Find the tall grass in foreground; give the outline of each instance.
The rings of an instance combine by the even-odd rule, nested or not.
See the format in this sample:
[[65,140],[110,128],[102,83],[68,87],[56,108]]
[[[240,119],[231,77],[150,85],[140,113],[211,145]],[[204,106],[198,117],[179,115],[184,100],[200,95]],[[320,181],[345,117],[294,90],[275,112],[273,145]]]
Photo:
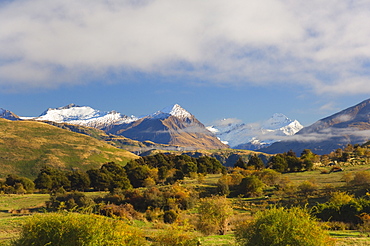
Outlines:
[[26,246],[30,245],[37,246],[51,245],[86,246],[125,245],[136,246],[146,245],[147,243],[140,230],[127,224],[122,221],[96,215],[92,215],[73,213],[49,213],[45,214],[37,214],[27,219],[21,230],[20,236],[17,240],[13,241],[11,245],[18,246]]

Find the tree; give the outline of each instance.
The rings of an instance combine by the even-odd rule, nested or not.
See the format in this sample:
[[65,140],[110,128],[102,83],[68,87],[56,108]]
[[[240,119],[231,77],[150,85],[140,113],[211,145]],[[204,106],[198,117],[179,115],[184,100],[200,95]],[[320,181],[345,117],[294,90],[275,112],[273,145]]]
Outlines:
[[[70,188],[70,182],[67,177],[65,172],[62,171],[48,166],[44,166],[46,167],[41,168],[40,172],[38,176],[35,180],[34,182],[36,186],[36,188],[43,189],[52,190],[56,190],[60,188],[66,189],[66,190]],[[51,181],[51,186],[50,188],[49,178]]]
[[20,177],[16,175],[8,175],[5,182],[6,185],[11,186],[15,188],[18,187],[18,189],[22,188],[26,191],[25,192],[31,193],[35,189],[35,185],[33,181],[25,177]]
[[268,163],[271,168],[279,172],[283,172],[287,171],[288,165],[287,161],[283,154],[278,154],[270,158],[269,163]]
[[37,189],[47,190],[51,190],[52,188],[52,181],[49,175],[45,173],[40,173],[37,178],[36,178],[34,182]]
[[263,187],[266,185],[256,176],[252,175],[253,176],[244,177],[239,186],[239,193],[244,195],[248,197],[258,196],[262,195],[263,191]]
[[264,164],[262,160],[255,154],[253,155],[252,155],[247,165],[248,166],[252,166],[256,169],[258,170],[263,168],[264,166]]
[[130,161],[132,162],[127,163],[125,167],[124,168],[131,183],[134,188],[140,187],[144,186],[144,180],[149,177],[149,173],[150,167],[149,169],[148,165],[139,165],[134,161]]
[[247,165],[246,162],[241,158],[243,157],[239,157],[239,158],[234,165],[234,168],[237,167],[245,169],[247,169]]
[[109,162],[102,165],[101,169],[92,169],[87,171],[88,174],[91,181],[91,186],[98,190],[102,190],[109,189],[112,193],[115,188],[123,189],[127,189],[132,187],[130,181],[127,176],[125,169],[120,165],[113,162]]
[[302,160],[295,156],[289,155],[287,155],[286,158],[287,164],[290,172],[292,172],[301,171],[302,167]]
[[68,179],[70,180],[71,184],[71,189],[74,190],[83,191],[89,188],[90,188],[90,179],[88,174],[84,172],[77,170],[78,171],[73,171],[68,174]]
[[330,239],[326,231],[321,226],[306,210],[295,207],[288,209],[282,207],[277,209],[276,207],[271,209],[257,212],[253,222],[244,222],[238,226],[235,233],[237,241],[240,245],[247,246],[284,246],[288,245],[301,246],[325,246],[334,245],[334,241]]
[[217,193],[218,195],[222,195],[223,197],[223,195],[228,196],[230,193],[229,185],[227,183],[225,179],[219,179],[216,185],[217,189]]
[[263,169],[257,173],[258,176],[261,180],[264,183],[271,186],[275,185],[279,185],[280,183],[281,177],[282,179],[282,174],[274,170],[270,169]]
[[200,199],[200,203],[198,207],[198,220],[197,227],[200,231],[206,235],[208,235],[216,233],[220,235],[224,235],[226,233],[229,219],[233,212],[230,202],[223,196],[215,196],[211,197]]
[[91,183],[91,187],[92,187],[97,190],[104,190],[109,188],[111,180],[111,178],[107,173],[103,172],[99,169],[91,169],[87,171],[87,173],[89,176]]

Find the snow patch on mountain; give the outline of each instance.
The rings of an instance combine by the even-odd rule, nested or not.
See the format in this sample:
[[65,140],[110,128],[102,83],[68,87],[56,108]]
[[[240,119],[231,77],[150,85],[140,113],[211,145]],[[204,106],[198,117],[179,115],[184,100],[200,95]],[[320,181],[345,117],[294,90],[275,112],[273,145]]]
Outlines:
[[292,120],[282,114],[274,114],[271,118],[261,123],[253,123],[247,124],[238,122],[236,119],[224,119],[217,122],[212,126],[207,127],[207,129],[215,134],[221,141],[226,142],[233,148],[247,148],[253,150],[268,146],[275,142],[280,141],[285,136],[293,135],[304,127],[296,120]]

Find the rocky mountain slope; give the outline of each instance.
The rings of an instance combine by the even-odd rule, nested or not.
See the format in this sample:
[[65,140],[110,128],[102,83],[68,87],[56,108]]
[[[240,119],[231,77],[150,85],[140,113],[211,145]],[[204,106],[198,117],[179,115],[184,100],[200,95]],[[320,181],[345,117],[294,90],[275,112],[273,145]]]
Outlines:
[[275,143],[269,147],[260,151],[268,153],[279,153],[288,151],[291,149],[299,154],[305,149],[311,149],[314,153],[321,154],[326,154],[338,148],[342,148],[349,144],[361,144],[370,139],[370,98],[354,106],[341,111],[328,117],[322,119],[309,126],[304,128],[290,138],[278,143]]
[[185,149],[221,149],[229,147],[222,143],[214,134],[207,130],[203,124],[187,111],[177,104],[163,109],[153,114],[144,117],[131,123],[126,124],[112,125],[111,127],[105,128],[105,131],[117,135],[121,135],[132,139],[142,141],[149,140],[156,143],[173,145],[182,147]]
[[206,127],[211,131],[215,133],[220,140],[230,145],[231,148],[242,149],[257,150],[270,145],[275,142],[280,141],[285,136],[292,136],[304,127],[296,120],[292,120],[282,114],[274,114],[272,117],[260,124],[254,123],[247,124],[243,123],[235,123],[230,119],[225,119],[212,126]]

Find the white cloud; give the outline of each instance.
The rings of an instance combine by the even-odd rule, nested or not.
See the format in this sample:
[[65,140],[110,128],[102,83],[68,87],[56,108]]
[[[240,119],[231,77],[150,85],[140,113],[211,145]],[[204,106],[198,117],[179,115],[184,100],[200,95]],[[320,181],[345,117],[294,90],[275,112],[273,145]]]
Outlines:
[[226,119],[217,120],[212,123],[212,124],[217,126],[226,127],[230,125],[241,124],[242,122],[242,120],[235,118],[224,118]]
[[0,3],[0,85],[7,86],[53,87],[65,83],[80,83],[92,77],[102,76],[110,71],[118,72],[137,71],[166,75],[191,76],[211,83],[296,84],[306,84],[318,93],[346,93],[357,94],[370,92],[368,67],[370,59],[370,29],[367,25],[370,21],[370,1],[331,0],[323,1],[315,0],[311,1],[273,0],[260,1],[220,0],[205,1],[189,0],[144,0],[140,1],[124,0],[53,0],[14,0]]

